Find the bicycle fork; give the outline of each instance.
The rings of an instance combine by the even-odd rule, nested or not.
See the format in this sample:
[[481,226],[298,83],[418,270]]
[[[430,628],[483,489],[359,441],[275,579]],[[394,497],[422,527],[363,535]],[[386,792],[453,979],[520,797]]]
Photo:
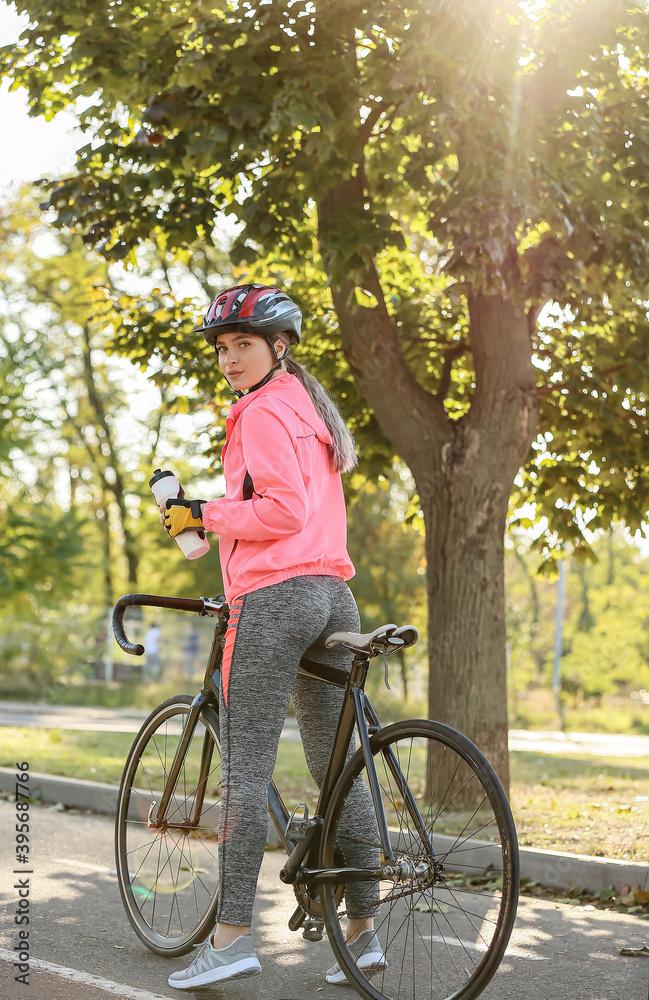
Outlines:
[[189,745],[194,733],[202,709],[208,701],[208,696],[201,691],[193,700],[164,788],[160,802],[152,801],[147,818],[147,828],[166,830],[171,826],[175,829],[189,832],[198,828],[204,801],[214,744],[206,728],[203,740],[199,778],[195,792],[193,817],[182,822],[169,823],[165,817],[181,771]]

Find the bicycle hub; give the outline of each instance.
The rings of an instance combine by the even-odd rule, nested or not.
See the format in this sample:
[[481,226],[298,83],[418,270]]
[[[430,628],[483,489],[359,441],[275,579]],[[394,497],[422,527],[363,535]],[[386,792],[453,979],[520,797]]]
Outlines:
[[424,862],[416,863],[411,859],[402,857],[393,865],[385,865],[382,870],[383,876],[400,884],[409,885],[416,883],[418,888],[426,888],[432,885],[437,881],[438,875],[434,864]]

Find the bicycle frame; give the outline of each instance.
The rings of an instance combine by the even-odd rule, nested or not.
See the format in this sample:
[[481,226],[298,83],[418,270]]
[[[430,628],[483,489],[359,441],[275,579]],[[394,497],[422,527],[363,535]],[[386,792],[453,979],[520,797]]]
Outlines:
[[[294,842],[288,835],[289,812],[273,779],[268,786],[269,813],[284,848],[289,856],[280,874],[282,881],[291,885],[298,879],[315,886],[338,877],[347,881],[375,881],[383,876],[384,868],[377,870],[344,868],[322,869],[306,867],[310,859],[317,859],[323,822],[335,787],[344,769],[353,732],[356,725],[377,821],[384,865],[394,864],[395,860],[371,746],[371,737],[383,728],[364,689],[371,658],[369,653],[356,651],[350,672],[303,658],[298,672],[344,689],[345,693],[329,761],[318,799],[315,816],[310,820],[303,838]],[[134,594],[122,596],[116,604],[113,619],[113,627],[118,644],[128,652],[136,654],[144,652],[142,645],[129,643],[123,631],[124,609],[130,605],[176,608],[218,617],[202,686],[192,703],[160,801],[152,803],[147,822],[151,828],[164,828],[168,805],[172,798],[187,750],[203,708],[208,704],[218,709],[224,640],[229,614],[225,601],[205,599],[193,600]],[[403,795],[404,804],[433,858],[435,853],[415,799],[392,751],[388,750],[384,758]],[[213,742],[205,731],[193,818],[182,828],[191,829],[199,825],[210,766]]]

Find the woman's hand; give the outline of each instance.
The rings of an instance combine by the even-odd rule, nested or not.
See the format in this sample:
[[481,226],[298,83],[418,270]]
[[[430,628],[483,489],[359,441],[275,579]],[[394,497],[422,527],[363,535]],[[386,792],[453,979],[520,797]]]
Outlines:
[[[164,518],[164,514],[166,510],[166,501],[159,505],[160,515],[160,522],[163,527],[168,535],[170,534],[169,529],[165,525]],[[184,499],[185,493],[182,485],[178,494],[178,498]]]

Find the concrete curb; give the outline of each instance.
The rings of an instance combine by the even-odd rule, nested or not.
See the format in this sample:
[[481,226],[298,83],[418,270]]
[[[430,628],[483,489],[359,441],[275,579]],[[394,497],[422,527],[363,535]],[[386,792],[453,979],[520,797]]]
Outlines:
[[[118,787],[98,782],[51,775],[30,771],[29,791],[32,798],[42,804],[61,804],[65,807],[91,811],[102,815],[115,816],[117,808]],[[0,792],[14,792],[16,784],[16,770],[0,766]],[[279,847],[281,842],[272,822],[269,818],[267,840],[267,846]]]
[[[520,849],[521,877],[532,879],[546,886],[560,888],[573,886],[595,893],[608,886],[620,891],[626,886],[649,890],[649,864],[542,850],[526,847]],[[60,803],[66,807],[87,810],[106,815],[114,815],[116,810],[118,787],[101,783],[31,772],[29,788],[31,796],[44,804]],[[16,783],[15,770],[0,766],[0,791],[13,793]],[[267,844],[274,847],[279,846],[279,839],[273,825],[269,819]]]

